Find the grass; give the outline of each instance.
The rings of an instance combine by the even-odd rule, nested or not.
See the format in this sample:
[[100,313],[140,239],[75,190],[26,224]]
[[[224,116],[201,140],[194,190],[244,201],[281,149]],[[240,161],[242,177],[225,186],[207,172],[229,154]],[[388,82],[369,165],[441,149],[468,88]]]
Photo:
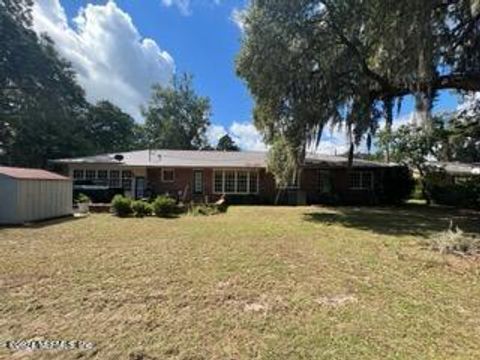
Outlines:
[[425,237],[448,228],[451,219],[465,231],[480,232],[479,214],[414,206],[398,209],[370,208],[298,208],[232,207],[227,214],[210,217],[187,216],[176,219],[120,219],[105,215],[93,215],[85,219],[54,222],[26,228],[0,228],[0,341],[19,339],[74,339],[96,342],[95,351],[15,353],[0,348],[0,358],[71,359],[377,359],[474,359],[480,357],[480,268],[476,262],[439,254],[422,248],[418,243]]

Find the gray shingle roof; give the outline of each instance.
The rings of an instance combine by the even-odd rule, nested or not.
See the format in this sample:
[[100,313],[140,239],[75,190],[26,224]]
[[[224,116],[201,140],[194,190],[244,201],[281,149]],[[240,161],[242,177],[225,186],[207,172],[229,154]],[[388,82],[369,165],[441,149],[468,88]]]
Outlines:
[[442,170],[446,171],[448,174],[455,175],[463,175],[467,176],[472,175],[480,175],[480,163],[473,163],[447,162],[428,162],[428,166]]
[[[267,164],[267,152],[250,152],[246,151],[236,152],[210,151],[159,150],[143,150],[130,152],[111,154],[106,154],[88,157],[66,159],[52,160],[53,163],[66,164],[121,164],[126,166],[153,167],[193,167],[250,168],[266,168]],[[343,157],[315,154],[309,154],[306,161],[307,165],[316,165],[330,167],[342,167],[347,166],[348,160]],[[362,160],[354,160],[354,167],[385,167],[390,165]],[[123,156],[123,160],[119,161],[114,158],[117,154]]]

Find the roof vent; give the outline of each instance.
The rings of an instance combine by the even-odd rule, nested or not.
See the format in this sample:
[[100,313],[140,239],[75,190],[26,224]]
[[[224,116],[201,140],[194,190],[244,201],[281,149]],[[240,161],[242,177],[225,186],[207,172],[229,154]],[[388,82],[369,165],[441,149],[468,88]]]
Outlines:
[[119,162],[123,161],[124,160],[124,156],[120,154],[118,154],[114,156],[114,159]]

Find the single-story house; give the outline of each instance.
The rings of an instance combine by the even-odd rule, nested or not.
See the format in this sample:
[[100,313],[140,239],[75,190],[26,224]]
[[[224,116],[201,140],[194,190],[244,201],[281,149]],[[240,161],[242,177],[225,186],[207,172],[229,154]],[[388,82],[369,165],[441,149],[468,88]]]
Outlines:
[[477,177],[480,181],[480,163],[473,163],[451,162],[428,162],[427,165],[429,171],[444,174],[448,184],[458,184]]
[[[133,198],[142,198],[156,195],[167,194],[183,201],[214,202],[224,194],[234,203],[273,203],[277,194],[277,190],[273,175],[267,171],[267,154],[262,152],[183,151],[171,150],[144,150],[129,152],[68,159],[52,160],[51,163],[55,170],[73,179],[75,189],[80,192],[93,188],[102,191],[111,191],[109,195],[120,191]],[[386,175],[398,166],[362,160],[354,160],[352,167],[348,168],[348,161],[345,157],[311,154],[306,157],[305,165],[297,182],[284,192],[283,202],[306,203],[312,204],[333,201],[347,203],[378,203],[386,181]]]
[[32,169],[0,166],[0,224],[14,225],[72,215],[73,211],[72,202],[72,183],[71,179],[54,173],[39,169]]

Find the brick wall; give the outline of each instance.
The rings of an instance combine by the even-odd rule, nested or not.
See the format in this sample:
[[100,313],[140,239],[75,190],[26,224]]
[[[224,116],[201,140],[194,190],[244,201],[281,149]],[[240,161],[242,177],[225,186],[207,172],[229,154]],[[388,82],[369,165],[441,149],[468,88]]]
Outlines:
[[[329,202],[349,204],[374,204],[376,200],[375,193],[382,188],[383,169],[362,169],[374,173],[374,190],[350,190],[348,182],[348,168],[329,168],[323,169],[329,171],[331,180],[331,196],[320,195],[319,182],[319,168],[307,168],[302,171],[300,183],[302,191],[306,192],[308,204],[330,203]],[[175,182],[162,182],[162,174],[161,169],[147,169],[148,188],[156,195],[168,194],[181,200],[201,202],[205,201],[216,202],[222,195],[213,193],[213,169],[175,168]],[[259,195],[227,195],[233,203],[246,203],[273,204],[277,193],[273,175],[262,168],[259,172]],[[202,170],[204,178],[204,195],[199,195],[192,194],[193,186],[193,175],[195,170]]]

